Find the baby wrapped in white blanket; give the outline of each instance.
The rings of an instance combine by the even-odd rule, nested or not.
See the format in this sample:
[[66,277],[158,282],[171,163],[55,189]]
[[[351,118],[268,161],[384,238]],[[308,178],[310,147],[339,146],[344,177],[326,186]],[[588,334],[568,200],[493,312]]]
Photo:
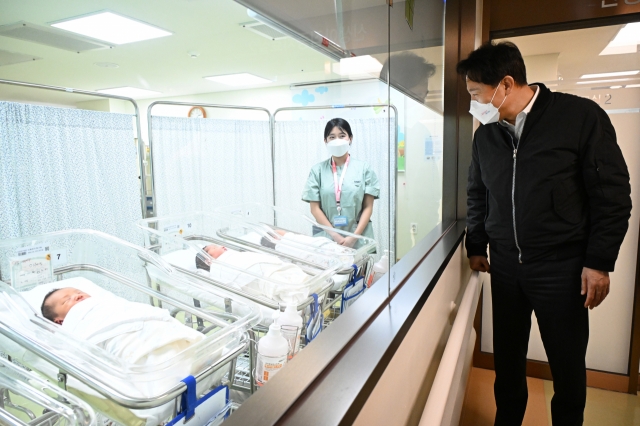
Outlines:
[[312,237],[305,235],[289,232],[281,233],[282,241],[288,241],[295,244],[275,244],[275,250],[279,252],[307,260],[315,263],[322,264],[326,263],[327,258],[323,256],[314,255],[313,251],[297,249],[296,244],[304,246],[323,254],[336,256],[340,262],[346,265],[350,265],[354,263],[356,250],[350,247],[343,246],[328,238],[324,237]]
[[157,364],[170,359],[192,344],[205,338],[202,333],[184,326],[169,314],[167,310],[140,303],[131,302],[111,294],[103,294],[91,296],[77,289],[70,287],[52,291],[45,297],[42,307],[43,316],[61,325],[66,330],[79,338],[95,344],[110,353],[132,364]]
[[[304,272],[299,266],[285,262],[275,256],[267,254],[250,252],[240,252],[228,249],[224,247],[211,244],[203,248],[208,254],[221,263],[234,267],[235,269],[225,268],[217,264],[207,264],[200,257],[196,257],[196,264],[199,269],[208,270],[211,278],[217,281],[273,299],[277,301],[298,303],[307,298],[312,291],[309,287],[311,276]],[[252,274],[245,274],[240,271],[245,271]]]

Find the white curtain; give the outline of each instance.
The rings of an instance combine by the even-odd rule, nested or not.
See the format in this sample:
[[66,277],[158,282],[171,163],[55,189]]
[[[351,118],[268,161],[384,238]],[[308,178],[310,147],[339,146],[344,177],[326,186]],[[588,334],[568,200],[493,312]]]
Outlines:
[[[276,205],[298,211],[311,217],[309,204],[301,200],[302,192],[312,166],[330,157],[323,143],[326,120],[299,120],[275,122],[274,158],[275,170],[275,193]],[[385,250],[395,251],[395,180],[392,176],[396,169],[392,163],[395,141],[395,119],[379,118],[353,119],[349,120],[354,137],[350,152],[353,157],[367,162],[377,174],[381,188],[380,199],[375,201],[372,217],[374,236],[379,243],[380,253]]]
[[152,152],[156,216],[164,216],[198,210],[209,211],[217,207],[238,203],[257,202],[273,206],[273,187],[270,130],[268,121],[202,119],[154,116],[152,120]]
[[141,216],[139,169],[131,115],[4,102],[0,102],[0,239],[20,237],[73,228],[89,228],[106,232],[130,240],[132,226]]

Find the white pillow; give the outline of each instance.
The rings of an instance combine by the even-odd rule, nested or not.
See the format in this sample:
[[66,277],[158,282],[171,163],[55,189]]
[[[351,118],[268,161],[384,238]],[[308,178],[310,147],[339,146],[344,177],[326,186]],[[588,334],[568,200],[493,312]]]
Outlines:
[[192,250],[178,250],[164,255],[163,254],[162,258],[171,264],[193,272],[197,272],[196,261],[196,253]]
[[20,292],[20,294],[34,310],[36,313],[41,314],[41,305],[47,293],[54,289],[59,289],[69,287],[75,288],[93,296],[104,294],[111,294],[106,290],[105,290],[84,277],[76,277],[72,278],[40,285],[28,291]]

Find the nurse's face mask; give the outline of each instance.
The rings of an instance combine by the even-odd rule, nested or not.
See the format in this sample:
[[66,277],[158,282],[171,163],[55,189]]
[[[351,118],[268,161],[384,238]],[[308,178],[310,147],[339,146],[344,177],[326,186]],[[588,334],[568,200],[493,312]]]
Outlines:
[[498,122],[500,115],[499,110],[505,102],[507,97],[506,92],[502,103],[497,107],[493,106],[493,101],[499,88],[501,84],[496,87],[490,102],[486,104],[481,103],[474,100],[471,101],[470,108],[469,112],[484,125],[492,123]]
[[326,143],[327,150],[332,156],[337,157],[341,157],[348,153],[350,146],[350,140],[346,139],[333,139]]

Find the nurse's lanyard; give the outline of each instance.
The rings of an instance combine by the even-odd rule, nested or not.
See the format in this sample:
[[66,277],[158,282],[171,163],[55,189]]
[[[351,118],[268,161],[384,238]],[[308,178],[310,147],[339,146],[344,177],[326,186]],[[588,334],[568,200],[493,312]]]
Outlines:
[[331,163],[333,173],[334,183],[334,187],[336,200],[338,215],[340,215],[341,211],[341,206],[340,202],[341,196],[341,191],[343,183],[347,170],[349,164],[350,156],[348,156],[345,163],[343,170],[341,174],[339,182],[338,181],[337,172],[337,168],[334,160],[332,156]]

